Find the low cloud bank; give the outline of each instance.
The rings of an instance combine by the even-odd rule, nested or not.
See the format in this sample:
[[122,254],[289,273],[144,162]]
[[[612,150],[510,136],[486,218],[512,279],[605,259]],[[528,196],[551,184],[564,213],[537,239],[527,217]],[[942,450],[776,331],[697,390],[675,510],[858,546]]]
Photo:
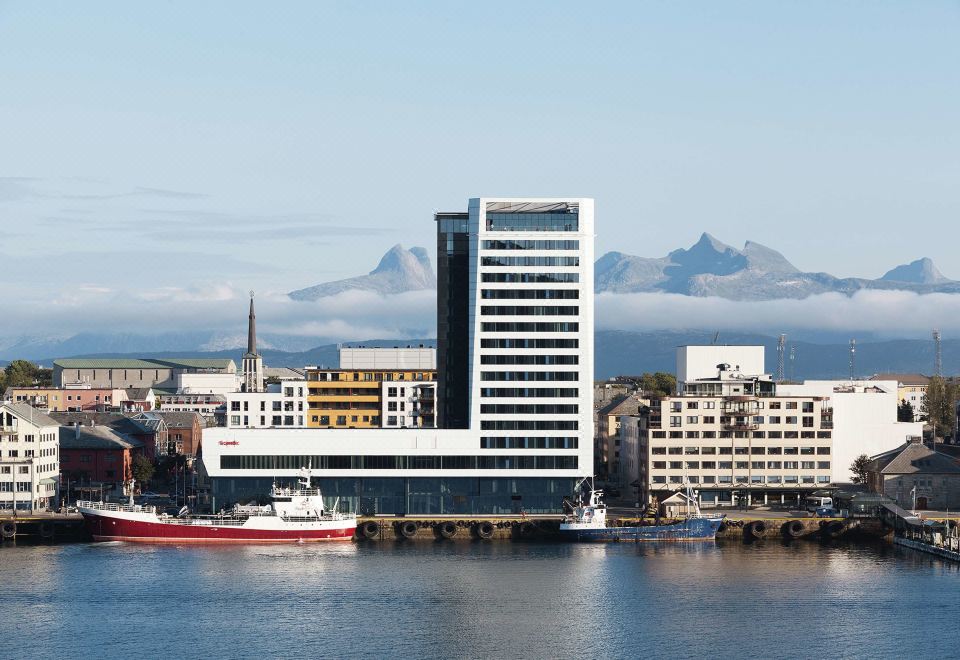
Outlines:
[[[938,294],[921,295],[894,291],[862,291],[851,297],[830,293],[799,300],[738,301],[667,294],[600,294],[596,302],[596,326],[598,330],[650,331],[700,329],[735,330],[771,334],[794,331],[870,332],[879,337],[928,337],[932,328],[940,328],[946,338],[960,330],[960,295]],[[241,339],[245,332],[249,293],[227,283],[215,283],[195,288],[164,287],[130,293],[82,284],[47,301],[7,299],[0,335],[7,345],[21,337],[69,337],[80,333],[156,335],[167,332],[211,332]],[[260,333],[317,339],[315,344],[376,338],[424,338],[436,335],[435,291],[424,290],[386,296],[366,291],[349,291],[314,302],[292,301],[282,292],[269,292],[256,295],[258,329]]]
[[940,328],[946,335],[952,329],[960,329],[960,295],[942,294],[919,294],[904,291],[864,290],[850,296],[834,293],[821,294],[798,300],[790,299],[763,301],[735,301],[713,297],[693,297],[674,294],[647,293],[629,294],[599,294],[596,301],[596,329],[647,331],[663,330],[712,329],[750,331],[767,334],[794,331],[846,331],[869,332],[879,337],[903,338],[928,336],[932,328]]

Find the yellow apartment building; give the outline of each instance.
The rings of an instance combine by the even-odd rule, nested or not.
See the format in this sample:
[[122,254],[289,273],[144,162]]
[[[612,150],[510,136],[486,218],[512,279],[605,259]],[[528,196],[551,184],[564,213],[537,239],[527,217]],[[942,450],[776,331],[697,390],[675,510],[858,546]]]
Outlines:
[[436,371],[423,369],[363,370],[307,368],[306,372],[307,386],[307,427],[312,428],[436,428]]

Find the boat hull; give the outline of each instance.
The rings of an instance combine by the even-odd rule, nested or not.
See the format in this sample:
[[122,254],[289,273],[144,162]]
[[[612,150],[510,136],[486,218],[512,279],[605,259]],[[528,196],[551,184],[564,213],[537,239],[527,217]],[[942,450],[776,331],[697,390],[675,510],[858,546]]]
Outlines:
[[348,541],[352,539],[356,526],[356,520],[328,521],[305,523],[296,523],[284,528],[257,528],[244,525],[218,525],[215,521],[210,524],[183,524],[175,521],[163,522],[136,517],[130,518],[114,515],[103,515],[99,512],[81,510],[88,530],[95,541],[119,541],[149,543],[178,543],[226,544],[259,543],[293,543],[331,541]]
[[675,524],[646,526],[593,528],[561,525],[560,534],[568,540],[586,542],[668,542],[695,541],[710,541],[715,539],[724,518],[692,518]]

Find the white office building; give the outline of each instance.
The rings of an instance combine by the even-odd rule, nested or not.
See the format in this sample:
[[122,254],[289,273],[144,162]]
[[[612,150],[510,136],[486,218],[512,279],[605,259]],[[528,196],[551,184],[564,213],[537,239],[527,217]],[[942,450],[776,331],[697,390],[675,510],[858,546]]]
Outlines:
[[294,479],[300,466],[311,465],[327,498],[337,498],[363,513],[486,513],[559,511],[576,478],[590,474],[593,463],[592,420],[593,330],[593,199],[471,199],[466,212],[436,213],[438,244],[438,429],[209,429],[204,433],[203,468],[211,482],[214,507],[265,492],[274,477]]
[[57,502],[57,488],[59,477],[59,423],[25,403],[0,403],[0,510],[36,511],[55,507]]
[[[646,503],[656,498],[660,501],[689,484],[698,489],[700,500],[707,505],[756,504],[799,504],[802,498],[815,490],[851,481],[850,466],[858,455],[871,455],[902,446],[908,437],[921,434],[922,424],[896,422],[897,382],[810,381],[798,384],[775,384],[769,374],[742,372],[743,364],[756,368],[763,365],[763,347],[712,347],[702,352],[679,348],[677,372],[698,378],[677,382],[680,394],[651,400],[649,408],[641,414],[621,417],[622,484],[640,483],[639,500]],[[715,362],[713,375],[707,376],[706,363]],[[737,349],[724,354],[723,348]]]
[[302,428],[306,427],[307,393],[306,380],[283,380],[278,384],[267,384],[264,391],[231,392],[225,395],[226,401],[226,428]]

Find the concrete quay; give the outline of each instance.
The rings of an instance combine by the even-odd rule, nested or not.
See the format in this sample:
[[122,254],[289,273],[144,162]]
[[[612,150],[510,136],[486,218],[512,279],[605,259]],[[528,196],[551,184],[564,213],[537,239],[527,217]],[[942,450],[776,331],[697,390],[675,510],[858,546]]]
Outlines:
[[79,513],[64,513],[37,512],[35,513],[19,513],[15,515],[11,513],[0,514],[0,540],[7,542],[20,540],[39,541],[49,542],[59,540],[82,540],[87,536],[82,517]]

